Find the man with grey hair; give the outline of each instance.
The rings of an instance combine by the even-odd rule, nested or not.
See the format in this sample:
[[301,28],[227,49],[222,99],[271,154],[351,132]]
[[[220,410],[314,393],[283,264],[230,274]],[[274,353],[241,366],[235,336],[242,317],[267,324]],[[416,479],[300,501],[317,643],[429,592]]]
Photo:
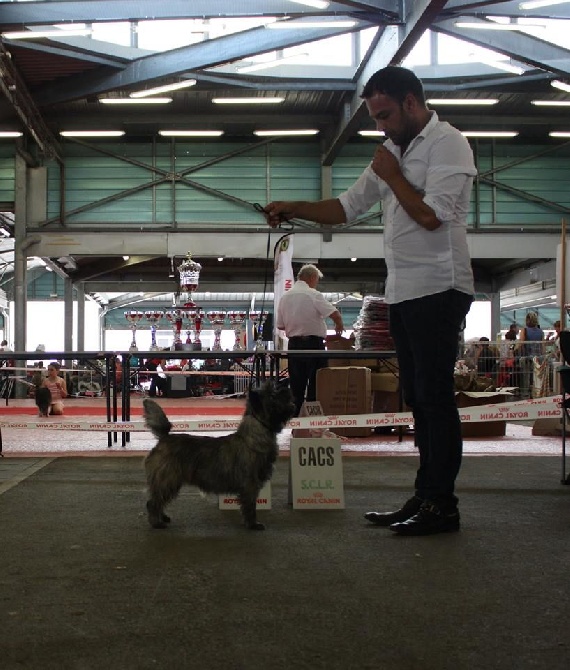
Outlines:
[[[283,295],[278,304],[276,327],[284,331],[288,339],[288,347],[289,351],[300,350],[324,350],[327,329],[325,319],[329,318],[334,322],[336,335],[341,335],[344,330],[342,316],[333,304],[326,300],[316,287],[323,274],[315,265],[308,264],[301,267],[297,275],[297,280],[292,288]],[[295,401],[297,417],[305,400],[316,401],[316,377],[318,369],[326,366],[326,359],[308,355],[288,357],[288,366],[290,385]]]

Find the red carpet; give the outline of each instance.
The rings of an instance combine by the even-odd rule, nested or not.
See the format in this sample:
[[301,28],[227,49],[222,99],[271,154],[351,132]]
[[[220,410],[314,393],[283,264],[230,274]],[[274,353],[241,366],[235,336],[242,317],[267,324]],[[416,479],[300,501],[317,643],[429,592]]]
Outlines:
[[[194,400],[190,399],[183,403],[179,400],[171,401],[167,398],[158,402],[169,416],[242,416],[244,408],[244,403],[239,401],[231,401],[231,404],[226,404],[227,401],[210,402],[206,406],[203,399]],[[64,416],[96,416],[106,417],[106,407],[104,402],[96,404],[88,402],[72,401],[65,401]],[[24,415],[37,416],[38,410],[34,403],[29,401],[10,401],[10,406],[0,405],[0,418],[3,416]],[[142,417],[142,405],[139,399],[131,405],[131,417]],[[120,403],[117,408],[117,415],[121,416],[121,408]]]

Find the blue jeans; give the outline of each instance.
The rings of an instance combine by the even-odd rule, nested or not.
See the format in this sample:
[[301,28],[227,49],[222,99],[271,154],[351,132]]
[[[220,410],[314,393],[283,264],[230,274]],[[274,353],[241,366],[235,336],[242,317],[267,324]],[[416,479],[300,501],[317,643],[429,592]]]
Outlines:
[[419,452],[420,462],[415,481],[416,496],[422,499],[433,501],[445,509],[453,509],[457,503],[454,488],[462,457],[462,441],[460,419],[455,399],[454,378],[454,367],[457,356],[460,331],[473,299],[471,295],[452,289],[441,293],[390,305],[390,329],[394,341],[399,364],[400,382],[405,403],[412,408],[414,419],[415,439]]

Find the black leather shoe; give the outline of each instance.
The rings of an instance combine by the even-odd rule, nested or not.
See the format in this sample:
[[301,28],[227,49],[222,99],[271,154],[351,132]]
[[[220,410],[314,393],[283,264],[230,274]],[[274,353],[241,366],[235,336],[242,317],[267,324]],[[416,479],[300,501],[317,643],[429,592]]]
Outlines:
[[383,527],[387,527],[398,522],[404,521],[408,519],[419,511],[423,502],[423,500],[415,496],[406,501],[402,508],[394,512],[386,512],[386,513],[370,511],[365,514],[365,519],[375,525]]
[[416,536],[459,531],[460,527],[460,516],[459,512],[456,508],[448,511],[443,510],[433,503],[424,502],[418,512],[406,520],[401,522],[394,523],[390,526],[390,530],[400,535],[407,536]]

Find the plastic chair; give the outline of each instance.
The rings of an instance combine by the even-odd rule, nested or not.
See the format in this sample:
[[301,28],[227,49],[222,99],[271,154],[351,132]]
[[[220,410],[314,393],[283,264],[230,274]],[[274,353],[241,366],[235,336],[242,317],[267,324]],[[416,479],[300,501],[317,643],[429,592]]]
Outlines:
[[561,484],[570,484],[570,474],[566,475],[566,425],[569,418],[570,398],[570,331],[561,331],[559,336],[560,348],[563,360],[565,364],[559,367],[560,378],[562,393],[562,411],[563,415],[562,436],[562,475]]

